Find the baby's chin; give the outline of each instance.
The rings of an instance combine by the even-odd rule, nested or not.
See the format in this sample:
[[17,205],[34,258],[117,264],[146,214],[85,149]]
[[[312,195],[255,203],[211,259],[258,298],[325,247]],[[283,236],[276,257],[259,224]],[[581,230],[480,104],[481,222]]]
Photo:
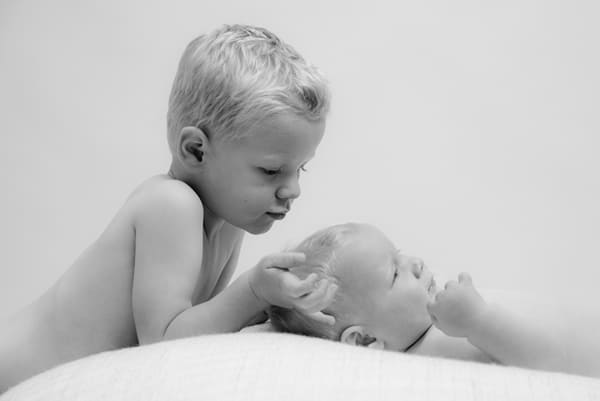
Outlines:
[[432,280],[429,286],[426,290],[429,297],[429,299],[433,301],[436,295],[439,291],[437,284],[437,282],[435,278],[432,278]]

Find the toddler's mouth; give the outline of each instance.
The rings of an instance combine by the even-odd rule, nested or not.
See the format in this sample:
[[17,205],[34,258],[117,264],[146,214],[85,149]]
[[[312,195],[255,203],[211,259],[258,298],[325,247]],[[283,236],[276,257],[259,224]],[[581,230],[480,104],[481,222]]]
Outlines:
[[272,218],[276,220],[281,220],[286,217],[286,213],[279,213],[267,212],[266,214]]

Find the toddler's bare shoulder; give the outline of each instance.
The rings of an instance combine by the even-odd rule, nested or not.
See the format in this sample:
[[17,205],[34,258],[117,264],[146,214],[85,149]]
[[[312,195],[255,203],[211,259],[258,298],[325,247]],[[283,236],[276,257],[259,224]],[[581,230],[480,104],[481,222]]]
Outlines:
[[180,213],[190,214],[203,214],[203,205],[201,200],[197,193],[188,185],[184,182],[179,180],[173,179],[167,176],[157,176],[149,179],[138,186],[127,200],[131,207],[141,213],[159,211],[163,213],[170,210]]

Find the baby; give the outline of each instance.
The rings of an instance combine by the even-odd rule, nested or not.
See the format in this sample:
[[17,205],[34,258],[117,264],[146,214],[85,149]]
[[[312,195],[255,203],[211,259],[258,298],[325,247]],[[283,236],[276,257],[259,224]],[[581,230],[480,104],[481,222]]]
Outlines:
[[339,286],[332,304],[323,312],[333,315],[336,321],[335,325],[322,324],[296,310],[272,306],[269,313],[273,326],[281,331],[320,337],[354,345],[426,355],[448,357],[596,376],[600,376],[600,347],[590,323],[600,326],[599,311],[586,311],[580,306],[574,314],[524,297],[510,297],[508,293],[498,293],[496,302],[487,302],[474,287],[468,274],[460,274],[458,281],[449,281],[443,290],[438,291],[433,274],[420,259],[403,255],[381,231],[370,225],[350,223],[326,228],[308,237],[294,250],[307,254],[306,264],[291,270],[301,278],[313,273],[333,281]]
[[300,175],[306,163],[313,158],[324,133],[329,100],[327,84],[321,73],[289,45],[264,28],[239,25],[226,25],[192,40],[182,55],[172,88],[167,119],[167,133],[171,162],[165,174],[150,177],[135,188],[106,228],[43,295],[0,325],[0,392],[38,373],[60,364],[100,352],[196,335],[236,331],[262,316],[269,304],[298,309],[318,319],[323,319],[319,312],[330,300],[336,288],[324,280],[316,283],[316,275],[302,281],[284,269],[304,261],[304,254],[281,253],[268,256],[229,284],[236,267],[245,231],[255,234],[267,232],[275,222],[283,220],[300,194]]

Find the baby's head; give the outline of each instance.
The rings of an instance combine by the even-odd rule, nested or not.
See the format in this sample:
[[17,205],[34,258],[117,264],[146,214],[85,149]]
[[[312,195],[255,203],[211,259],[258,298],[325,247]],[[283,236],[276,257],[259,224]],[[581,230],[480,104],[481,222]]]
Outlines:
[[172,156],[171,175],[191,186],[203,201],[205,222],[224,220],[237,227],[255,234],[267,232],[275,221],[283,219],[291,207],[293,200],[300,196],[299,176],[305,165],[314,155],[324,133],[325,117],[329,107],[329,92],[325,80],[316,68],[309,64],[293,48],[265,29],[249,26],[234,25],[223,27],[193,40],[186,49],[181,59],[171,92],[168,115],[168,138]]
[[410,347],[431,325],[431,319],[427,311],[427,304],[433,297],[435,290],[435,282],[431,273],[419,259],[402,255],[393,244],[381,231],[370,225],[350,223],[331,227],[317,232],[306,239],[294,250],[304,252],[307,258],[306,265],[292,271],[302,277],[314,272],[335,282],[338,286],[334,301],[324,312],[332,315],[337,319],[334,326],[317,322],[295,310],[273,307],[269,311],[272,323],[278,330],[330,339],[351,344],[402,351]]

